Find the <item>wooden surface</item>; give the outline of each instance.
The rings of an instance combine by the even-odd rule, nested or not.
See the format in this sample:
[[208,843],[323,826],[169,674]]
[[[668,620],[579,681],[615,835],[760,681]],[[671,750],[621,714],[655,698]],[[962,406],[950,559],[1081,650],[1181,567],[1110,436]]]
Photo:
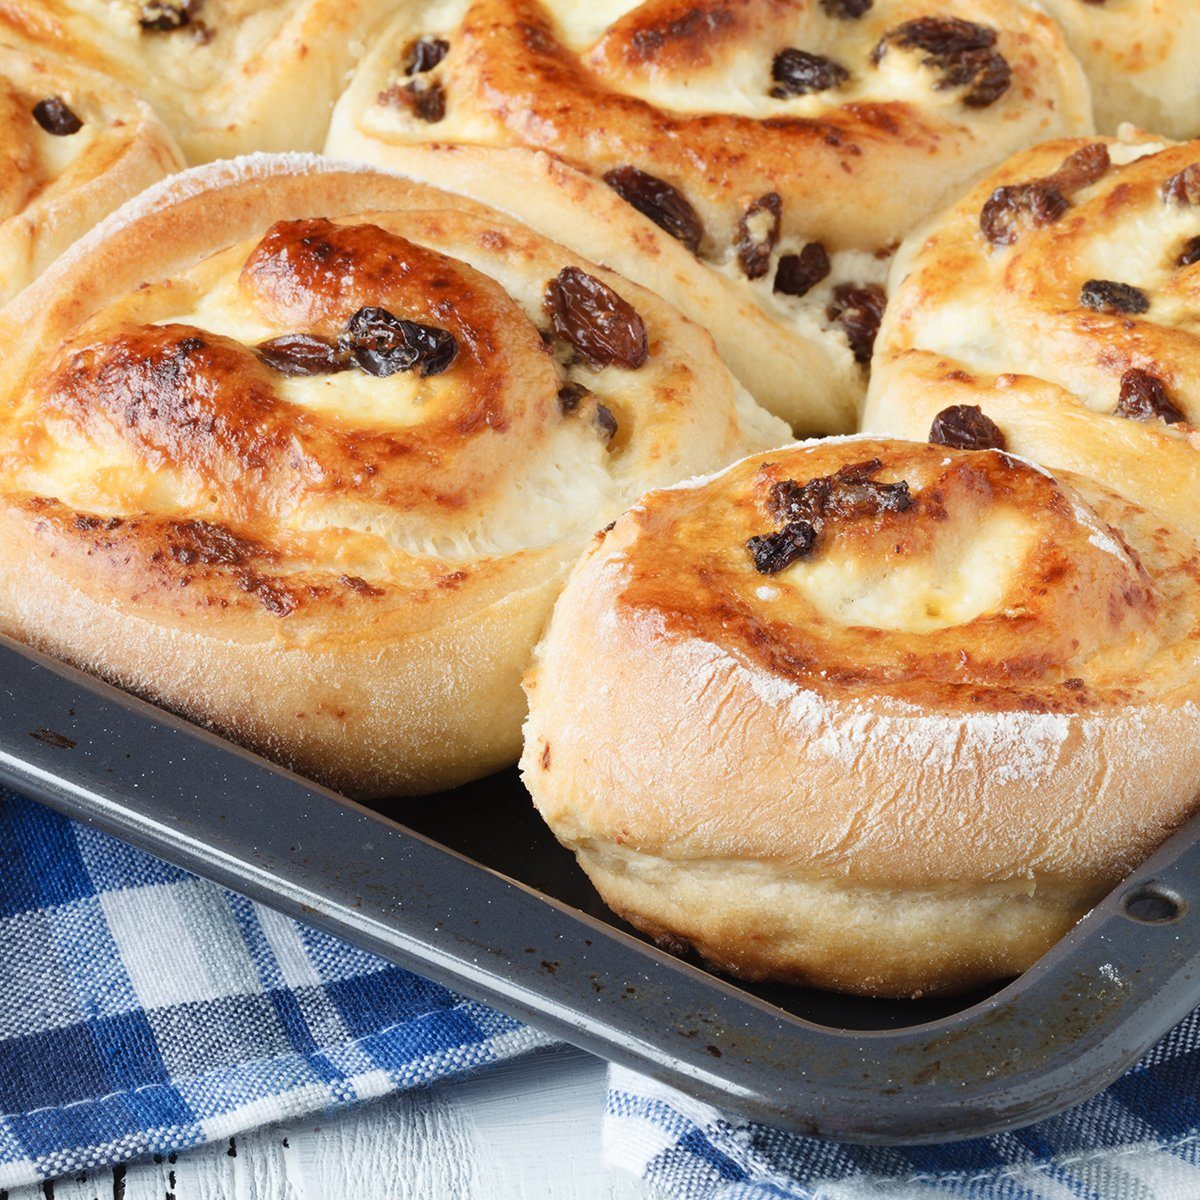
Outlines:
[[605,1095],[605,1064],[576,1050],[554,1050],[498,1067],[465,1082],[445,1084],[321,1119],[275,1126],[227,1142],[165,1158],[54,1182],[53,1188],[34,1187],[9,1191],[8,1200],[537,1200],[648,1200],[649,1194],[634,1178],[605,1168],[601,1158],[601,1119]]

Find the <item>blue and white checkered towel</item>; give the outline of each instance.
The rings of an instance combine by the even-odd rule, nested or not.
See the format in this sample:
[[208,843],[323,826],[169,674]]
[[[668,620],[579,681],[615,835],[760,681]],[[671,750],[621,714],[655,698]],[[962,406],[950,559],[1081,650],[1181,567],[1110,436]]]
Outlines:
[[[550,1042],[517,1022],[16,797],[0,791],[0,1188],[226,1138],[253,1127],[465,1073]],[[707,1106],[623,1070],[612,1071],[605,1135],[610,1160],[643,1176],[658,1194],[692,1200],[913,1200],[941,1195],[990,1200],[1200,1200],[1200,1017],[1193,1015],[1108,1092],[1072,1112],[1020,1132],[956,1146],[879,1150],[830,1145],[734,1121]]]

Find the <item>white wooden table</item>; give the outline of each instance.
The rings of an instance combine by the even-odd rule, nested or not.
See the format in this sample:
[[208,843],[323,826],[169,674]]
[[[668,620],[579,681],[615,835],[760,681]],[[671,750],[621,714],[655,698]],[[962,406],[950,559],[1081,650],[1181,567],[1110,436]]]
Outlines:
[[183,1153],[168,1159],[131,1164],[124,1172],[102,1171],[56,1182],[50,1191],[37,1187],[9,1191],[9,1200],[263,1200],[648,1200],[649,1194],[633,1177],[605,1168],[600,1155],[601,1119],[605,1096],[605,1064],[579,1050],[545,1051],[515,1063],[503,1064],[469,1080],[437,1086],[323,1119],[273,1127],[217,1145]]

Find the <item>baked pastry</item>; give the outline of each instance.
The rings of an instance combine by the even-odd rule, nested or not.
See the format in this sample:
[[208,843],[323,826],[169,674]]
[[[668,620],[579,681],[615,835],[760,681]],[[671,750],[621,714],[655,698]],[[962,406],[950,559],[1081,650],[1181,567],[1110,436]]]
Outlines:
[[961,0],[931,8],[916,0],[744,0],[740,3],[651,0],[612,7],[555,0],[453,0],[405,6],[373,45],[335,111],[327,149],[436,182],[519,215],[523,221],[659,292],[709,329],[729,366],[760,401],[804,433],[851,430],[879,315],[888,256],[903,233],[956,196],[982,170],[1032,142],[1091,130],[1090,105],[1083,75],[1052,21],[1009,0]]
[[517,760],[525,705],[518,682],[567,570],[592,532],[642,491],[780,441],[787,428],[753,404],[721,366],[708,335],[654,296],[477,204],[362,167],[295,155],[213,165],[174,176],[107,219],[0,315],[0,628],[207,724],[318,779],[361,796],[439,790]]
[[76,238],[134,194],[183,164],[169,134],[146,105],[105,78],[42,54],[31,54],[0,44],[0,223],[0,305],[7,302]]
[[976,408],[993,429],[940,431],[953,444],[1002,444],[1047,466],[1083,472],[1200,535],[1200,455],[1193,426],[1200,412],[1200,143],[1168,145],[1138,135],[1126,143],[1109,139],[1052,143],[1020,154],[902,247],[893,266],[893,299],[879,339],[863,427],[903,437],[925,439],[941,413]]
[[189,161],[196,163],[253,151],[320,150],[334,102],[363,47],[363,40],[396,6],[397,0],[4,0],[0,5],[0,37],[32,44],[109,75],[150,102],[176,136]]
[[1050,473],[1006,453],[861,437],[806,443],[749,458],[710,478],[647,495],[595,542],[567,582],[527,683],[530,705],[522,772],[540,812],[616,911],[650,934],[690,943],[709,963],[735,974],[891,997],[952,992],[1023,970],[1193,810],[1199,797],[1200,573],[1194,539],[1087,477]]
[[1170,137],[1187,138],[1200,134],[1200,80],[1195,57],[1200,40],[1200,10],[1193,0],[1037,0],[1058,22],[1091,81],[1097,124],[1103,132],[1115,134],[1120,123],[1129,121]]

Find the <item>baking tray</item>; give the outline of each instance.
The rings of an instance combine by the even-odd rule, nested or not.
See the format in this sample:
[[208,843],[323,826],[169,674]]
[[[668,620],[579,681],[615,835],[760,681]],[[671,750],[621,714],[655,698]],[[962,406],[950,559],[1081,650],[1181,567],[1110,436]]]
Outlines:
[[1192,822],[1092,912],[1030,971],[999,989],[950,1002],[872,1002],[798,988],[743,987],[662,952],[611,917],[572,860],[540,823],[514,772],[495,776],[454,792],[367,809],[291,774],[193,725],[7,639],[0,639],[0,781],[159,856],[528,1021],[582,1048],[626,1064],[745,1117],[815,1136],[864,1143],[928,1143],[998,1132],[1044,1118],[1099,1091],[1199,1003],[1200,823]]

